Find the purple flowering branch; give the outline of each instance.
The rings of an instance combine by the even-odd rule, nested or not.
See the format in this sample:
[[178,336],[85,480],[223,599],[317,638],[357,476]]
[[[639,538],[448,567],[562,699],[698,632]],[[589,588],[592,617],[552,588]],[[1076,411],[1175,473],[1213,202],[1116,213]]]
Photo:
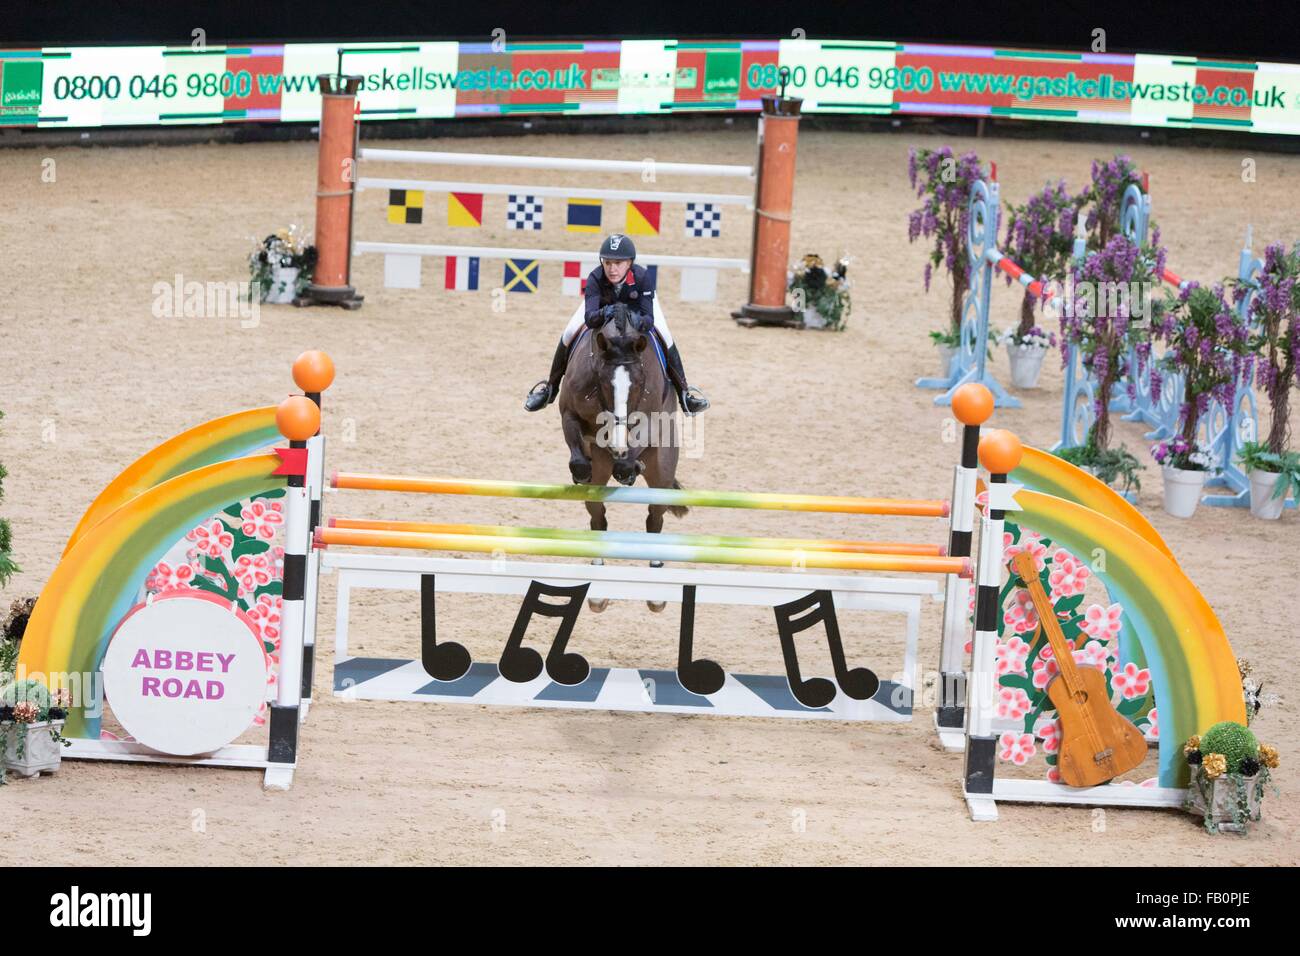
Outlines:
[[1291,388],[1300,384],[1300,242],[1289,251],[1279,242],[1266,247],[1263,267],[1258,276],[1258,290],[1250,305],[1249,316],[1253,324],[1249,347],[1255,358],[1256,381],[1268,397],[1271,409],[1271,424],[1266,444],[1270,452],[1281,455],[1286,451],[1289,441],[1289,400]]
[[[1086,370],[1090,370],[1098,383],[1094,409],[1095,419],[1084,446],[1101,453],[1109,448],[1110,431],[1109,408],[1112,390],[1125,376],[1130,347],[1149,349],[1149,328],[1162,323],[1170,304],[1167,291],[1161,291],[1156,272],[1164,257],[1162,249],[1138,245],[1121,234],[1114,235],[1102,250],[1089,254],[1079,268],[1070,275],[1060,317],[1062,344],[1076,348]],[[1129,381],[1130,393],[1136,387]]]
[[[1003,247],[1006,254],[1029,275],[1042,282],[1063,281],[1069,268],[1077,216],[1086,195],[1070,196],[1062,179],[1054,186],[1049,184],[1019,207],[1008,203],[1007,229]],[[1020,322],[1012,338],[1017,344],[1029,336],[1035,325],[1034,306],[1040,299],[1026,287],[1021,305]],[[1012,280],[1008,274],[1006,280],[1009,285]]]
[[[1197,454],[1196,439],[1200,421],[1214,399],[1228,410],[1234,406],[1239,385],[1248,380],[1250,357],[1249,330],[1238,318],[1225,296],[1222,283],[1208,289],[1193,282],[1186,285],[1160,319],[1152,323],[1152,336],[1166,342],[1165,353],[1152,369],[1151,386],[1153,393],[1159,393],[1164,373],[1178,373],[1183,376],[1184,388],[1176,442],[1167,446],[1168,463],[1181,468],[1200,465],[1191,457]],[[1157,452],[1167,445],[1162,442],[1153,452],[1161,463],[1166,463]]]
[[973,184],[982,177],[979,160],[975,153],[969,152],[956,159],[950,146],[934,150],[913,148],[909,154],[908,171],[909,181],[923,204],[909,214],[908,231],[909,243],[921,238],[933,238],[933,243],[924,272],[924,288],[929,291],[934,269],[941,266],[952,278],[953,288],[950,312],[950,338],[959,339],[963,301],[970,283],[967,241],[969,222],[968,205]]
[[1120,233],[1120,214],[1123,195],[1130,184],[1142,185],[1142,177],[1136,166],[1127,155],[1118,155],[1106,162],[1094,160],[1091,169],[1091,184],[1077,199],[1088,206],[1085,228],[1089,234],[1088,248],[1103,249],[1116,234]]

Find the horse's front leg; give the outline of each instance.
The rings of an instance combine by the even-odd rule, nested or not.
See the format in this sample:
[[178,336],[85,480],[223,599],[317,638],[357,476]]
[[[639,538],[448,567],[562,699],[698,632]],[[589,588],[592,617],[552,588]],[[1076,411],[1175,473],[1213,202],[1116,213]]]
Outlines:
[[592,463],[586,452],[584,445],[583,422],[580,416],[572,410],[564,410],[562,414],[562,427],[565,441],[570,451],[570,459],[569,466],[572,478],[575,483],[589,483],[592,476]]

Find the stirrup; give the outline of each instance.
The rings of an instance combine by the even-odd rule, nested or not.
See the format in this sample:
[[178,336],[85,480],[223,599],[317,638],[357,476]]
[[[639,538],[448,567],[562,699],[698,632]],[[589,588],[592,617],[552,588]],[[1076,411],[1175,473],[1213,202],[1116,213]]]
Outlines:
[[[687,387],[680,391],[681,406],[684,414],[688,416],[693,416],[706,410],[712,405],[702,391],[694,387]],[[689,405],[692,400],[696,403],[696,407],[693,411]]]
[[[536,411],[546,407],[554,400],[555,391],[547,380],[541,380],[529,392],[525,400],[524,406],[527,411]],[[540,400],[538,404],[533,404],[536,395]]]

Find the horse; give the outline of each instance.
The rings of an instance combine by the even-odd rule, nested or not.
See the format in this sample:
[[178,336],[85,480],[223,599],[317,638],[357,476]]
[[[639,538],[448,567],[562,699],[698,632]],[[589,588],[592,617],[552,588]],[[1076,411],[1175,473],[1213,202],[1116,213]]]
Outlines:
[[[634,484],[639,474],[651,488],[682,488],[675,476],[679,455],[676,412],[678,399],[649,333],[636,329],[629,306],[618,302],[608,309],[608,317],[598,329],[583,331],[571,349],[558,401],[564,437],[570,453],[569,469],[574,483],[604,486],[611,477],[627,487]],[[689,510],[683,506],[649,505],[645,526],[647,533],[661,533],[665,511],[681,519]],[[605,504],[586,501],[591,530],[608,530]],[[603,610],[607,601],[591,602],[592,610]],[[647,602],[653,611],[663,610],[662,602]],[[652,567],[662,566],[662,562],[651,562]]]

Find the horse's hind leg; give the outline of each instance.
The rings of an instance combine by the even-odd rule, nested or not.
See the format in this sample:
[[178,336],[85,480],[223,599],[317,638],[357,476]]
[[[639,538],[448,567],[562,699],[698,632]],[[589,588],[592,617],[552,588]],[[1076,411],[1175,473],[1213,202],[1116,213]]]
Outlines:
[[[612,461],[609,455],[599,448],[594,448],[591,460],[592,471],[590,483],[599,486],[604,486],[610,478],[612,471]],[[592,501],[584,503],[590,515],[590,526],[592,530],[601,531],[608,530],[606,506],[603,502]],[[608,605],[608,598],[596,600],[589,598],[588,603],[590,610],[596,613],[604,611]],[[597,558],[592,561],[592,565],[603,565],[603,559]]]

